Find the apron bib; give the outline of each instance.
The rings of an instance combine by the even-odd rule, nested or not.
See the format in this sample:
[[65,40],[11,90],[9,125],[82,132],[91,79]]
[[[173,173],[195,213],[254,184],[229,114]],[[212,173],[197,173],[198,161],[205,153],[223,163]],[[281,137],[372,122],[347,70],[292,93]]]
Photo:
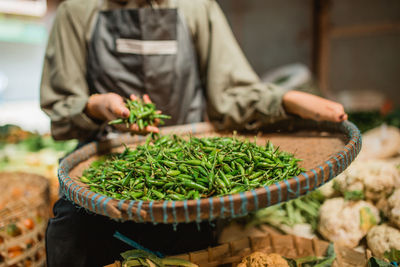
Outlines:
[[166,125],[173,125],[200,122],[204,111],[204,98],[200,80],[195,50],[190,33],[185,22],[178,13],[177,9],[165,9],[142,8],[138,9],[118,9],[99,12],[88,49],[87,64],[87,81],[92,94],[114,92],[124,97],[134,94],[140,96],[147,94],[162,112],[172,116],[171,120],[166,120]]

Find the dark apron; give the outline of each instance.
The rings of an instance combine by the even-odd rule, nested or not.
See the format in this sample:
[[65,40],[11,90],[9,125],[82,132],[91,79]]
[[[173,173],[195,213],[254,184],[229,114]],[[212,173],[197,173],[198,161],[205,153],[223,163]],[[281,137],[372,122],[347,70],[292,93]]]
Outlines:
[[173,117],[165,123],[171,125],[200,122],[202,118],[204,102],[203,92],[200,81],[195,50],[190,33],[184,21],[178,14],[177,9],[161,9],[143,8],[134,10],[122,9],[100,12],[98,18],[88,50],[87,79],[91,93],[103,93],[114,92],[127,98],[131,94],[141,95],[148,94],[157,107],[165,113]]
[[[163,112],[173,116],[168,124],[192,123],[201,121],[204,103],[195,52],[190,33],[175,9],[160,9],[144,8],[142,9],[121,9],[99,12],[91,41],[88,47],[87,70],[87,80],[92,93],[101,93],[114,92],[128,98],[130,94],[142,95],[147,93],[150,97]],[[50,219],[46,235],[47,261],[48,266],[102,266],[114,262],[122,252],[133,248],[112,236],[116,231],[148,249],[170,255],[203,249],[216,243],[216,229],[209,222],[182,224],[177,225],[176,230],[172,225],[126,222],[122,223],[114,221],[104,216],[94,214],[76,206],[62,197],[54,206],[55,218]]]

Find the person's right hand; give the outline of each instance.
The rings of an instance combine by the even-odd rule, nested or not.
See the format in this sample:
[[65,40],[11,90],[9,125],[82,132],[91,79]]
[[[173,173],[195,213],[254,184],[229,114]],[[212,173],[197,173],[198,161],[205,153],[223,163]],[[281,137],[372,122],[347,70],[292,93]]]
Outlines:
[[[120,118],[128,118],[130,113],[129,109],[125,106],[124,99],[120,95],[113,93],[108,93],[106,94],[95,94],[90,96],[87,103],[85,110],[86,114],[90,117],[98,120],[105,121],[109,121],[114,120]],[[124,124],[117,124],[113,126],[118,130],[124,132],[130,132],[138,134],[147,134],[152,132],[156,133],[160,132],[157,126],[148,126],[144,129],[140,130],[137,124],[132,124],[128,127]],[[152,103],[148,95],[144,95],[142,100],[146,103]],[[131,99],[133,100],[137,98],[135,95],[131,95]]]

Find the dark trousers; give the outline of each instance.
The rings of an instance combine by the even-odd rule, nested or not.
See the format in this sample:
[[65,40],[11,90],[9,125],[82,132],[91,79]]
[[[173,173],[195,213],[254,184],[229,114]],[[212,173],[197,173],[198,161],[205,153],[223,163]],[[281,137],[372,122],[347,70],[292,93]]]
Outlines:
[[196,223],[185,223],[179,224],[175,230],[172,225],[160,224],[154,225],[150,223],[117,222],[107,217],[89,212],[74,205],[66,199],[60,198],[53,207],[55,217],[50,219],[46,233],[46,241],[47,263],[49,267],[76,266],[102,266],[113,263],[116,260],[120,259],[120,253],[134,248],[113,237],[114,233],[117,231],[148,249],[160,252],[166,255],[174,255],[192,251],[200,250],[216,244],[217,236],[217,227],[207,222],[200,223],[200,230]]

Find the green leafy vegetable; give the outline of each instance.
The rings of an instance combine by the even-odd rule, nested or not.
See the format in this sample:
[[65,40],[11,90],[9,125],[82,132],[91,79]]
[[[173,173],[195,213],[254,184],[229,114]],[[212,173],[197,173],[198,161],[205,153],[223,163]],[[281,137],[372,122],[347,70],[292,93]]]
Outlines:
[[389,251],[387,251],[384,253],[384,257],[390,261],[392,262],[396,262],[400,263],[400,250],[397,250],[393,248]]
[[197,267],[197,265],[190,262],[182,259],[168,258],[160,258],[148,252],[141,250],[130,250],[120,254],[124,260],[122,264],[123,267],[139,266],[154,267],[166,267],[170,266],[185,267]]
[[254,226],[262,224],[268,224],[280,229],[282,225],[293,226],[297,224],[308,223],[310,224],[313,230],[317,230],[319,209],[325,198],[319,190],[316,190],[306,195],[279,205],[274,205],[274,206],[259,210],[254,216],[249,218],[249,226]]
[[365,196],[363,191],[361,190],[355,190],[353,191],[345,191],[344,194],[344,198],[347,200],[353,200],[353,201],[357,200],[361,200],[365,199]]
[[379,126],[384,123],[393,126],[400,128],[400,108],[398,107],[385,116],[378,111],[368,111],[352,112],[348,112],[348,119],[352,122],[359,128],[362,133]]
[[371,257],[368,262],[368,267],[393,267],[393,265],[383,260],[373,257]]
[[365,231],[367,231],[377,224],[376,218],[372,212],[369,207],[364,207],[360,209],[360,224],[361,228]]
[[310,256],[305,257],[293,260],[294,259],[289,259],[285,258],[288,263],[290,267],[330,267],[333,263],[336,258],[336,254],[335,253],[333,244],[331,243],[328,248],[324,257]]

